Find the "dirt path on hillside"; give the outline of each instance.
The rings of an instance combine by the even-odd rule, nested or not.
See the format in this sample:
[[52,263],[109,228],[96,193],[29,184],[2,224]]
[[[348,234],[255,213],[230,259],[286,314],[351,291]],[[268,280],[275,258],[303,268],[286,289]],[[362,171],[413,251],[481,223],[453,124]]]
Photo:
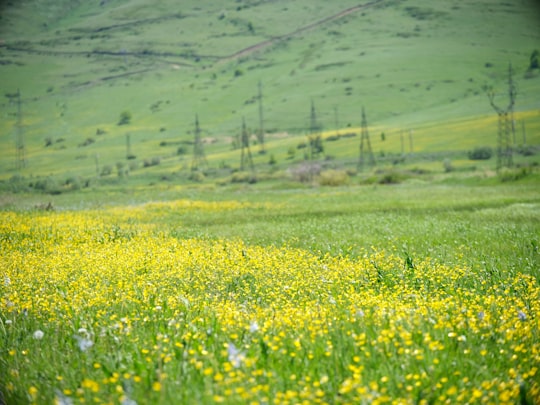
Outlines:
[[351,7],[347,9],[343,10],[336,14],[329,16],[297,29],[294,31],[278,36],[272,38],[243,49],[231,55],[221,58],[219,62],[226,62],[240,58],[258,51],[274,44],[277,42],[294,37],[304,32],[322,25],[328,22],[339,19],[358,11],[372,6],[383,1],[384,0],[375,0],[370,2]]
[[[29,46],[21,45],[10,45],[0,42],[0,49],[16,52],[52,56],[89,56],[91,55],[102,56],[148,58],[161,58],[163,63],[177,67],[180,66],[192,68],[196,65],[185,62],[185,55],[181,53],[167,52],[158,52],[150,50],[146,50],[139,52],[130,52],[125,50],[117,51],[94,50],[88,51],[67,51],[55,50],[48,48],[37,49],[33,48],[33,44]],[[282,41],[296,36],[307,31],[318,27],[328,22],[337,20],[363,9],[366,9],[384,1],[385,0],[374,0],[369,2],[348,8],[330,16],[321,19],[302,27],[298,28],[291,32],[283,34],[255,44],[227,56],[207,55],[199,55],[198,58],[214,60],[214,63],[225,63],[254,53]],[[91,32],[98,32],[125,28],[131,25],[139,25],[145,23],[153,23],[168,19],[179,19],[185,17],[180,14],[172,14],[172,15],[120,24],[96,28],[73,29],[70,31]],[[147,68],[103,77],[81,84],[84,86],[98,82],[110,80],[147,72],[153,70],[152,68]],[[176,61],[164,60],[166,58],[181,59]]]

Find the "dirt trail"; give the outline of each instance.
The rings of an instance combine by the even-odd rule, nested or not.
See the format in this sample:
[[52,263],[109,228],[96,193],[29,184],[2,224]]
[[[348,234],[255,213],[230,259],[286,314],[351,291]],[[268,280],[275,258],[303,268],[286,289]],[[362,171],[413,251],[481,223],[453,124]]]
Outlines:
[[[180,53],[166,52],[158,52],[147,50],[139,52],[117,51],[102,51],[98,50],[84,51],[67,51],[55,50],[48,48],[37,49],[22,45],[9,45],[0,40],[0,49],[5,49],[9,51],[52,56],[84,56],[95,55],[125,57],[127,56],[141,58],[177,58],[181,60],[173,62],[165,60],[163,62],[169,65],[173,63],[175,66],[194,67],[195,65],[185,62],[186,55]],[[331,21],[337,20],[360,10],[368,8],[385,0],[374,0],[369,2],[348,8],[330,16],[321,19],[288,33],[273,37],[269,39],[240,50],[228,56],[204,55],[195,56],[202,59],[212,59],[217,63],[222,63],[231,61],[259,51],[276,43],[293,37]],[[123,24],[119,24],[91,29],[72,29],[71,31],[80,31],[97,32],[124,28],[130,25],[139,25],[145,23],[153,23],[168,19],[175,19],[185,18],[180,13],[156,18],[141,20]],[[104,81],[147,72],[153,69],[150,68],[139,70],[99,78],[83,84],[85,85],[99,81]]]
[[264,41],[243,49],[231,55],[221,58],[219,62],[227,62],[250,54],[272,45],[277,42],[293,37],[299,34],[319,26],[330,21],[336,20],[358,11],[372,6],[383,1],[384,0],[375,0],[370,2],[351,7],[341,11],[339,13],[329,16],[307,25],[289,33],[274,37],[268,40]]

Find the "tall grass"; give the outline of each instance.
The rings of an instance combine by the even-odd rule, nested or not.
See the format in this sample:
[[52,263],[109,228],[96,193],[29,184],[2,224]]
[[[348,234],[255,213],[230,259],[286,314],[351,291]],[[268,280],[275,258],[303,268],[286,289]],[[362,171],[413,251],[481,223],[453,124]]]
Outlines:
[[322,190],[239,192],[232,188],[220,194],[190,191],[190,199],[169,192],[170,201],[135,204],[120,203],[99,209],[67,209],[66,196],[58,196],[53,205],[57,211],[1,211],[1,255],[5,270],[0,288],[0,391],[7,403],[229,403],[486,403],[536,403],[540,398],[538,375],[540,288],[538,282],[538,193],[535,187],[511,185],[492,187],[449,187],[403,186],[380,188],[359,187]]

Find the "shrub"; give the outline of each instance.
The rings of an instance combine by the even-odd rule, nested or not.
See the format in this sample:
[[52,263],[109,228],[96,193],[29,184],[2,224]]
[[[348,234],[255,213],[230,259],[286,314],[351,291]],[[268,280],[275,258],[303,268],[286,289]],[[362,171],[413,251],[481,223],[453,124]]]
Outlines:
[[102,167],[101,172],[101,176],[107,176],[111,174],[112,172],[112,166],[110,165],[106,165]]
[[240,171],[233,173],[231,177],[231,183],[247,183],[251,180],[249,179],[253,176],[248,172],[244,171]]
[[64,186],[70,190],[75,191],[80,190],[82,186],[81,185],[81,179],[78,177],[71,177],[65,180]]
[[346,171],[338,170],[327,170],[321,172],[318,181],[320,185],[325,186],[339,186],[343,185],[347,183],[349,179],[349,177]]
[[294,147],[290,147],[287,152],[287,159],[291,160],[295,158],[296,151]]
[[530,145],[521,145],[523,146],[519,146],[516,150],[516,152],[524,156],[534,156],[536,153],[536,148]]
[[0,183],[1,187],[2,190],[6,189],[11,191],[14,192],[23,192],[28,191],[28,188],[33,186],[33,184],[29,184],[28,186],[24,177],[18,174],[14,174],[7,182],[2,182]]
[[398,184],[402,182],[402,181],[406,179],[406,176],[402,173],[395,171],[389,171],[391,172],[384,173],[380,179],[379,177],[378,183],[381,184]]
[[326,138],[325,140],[328,142],[337,141],[340,139],[340,135],[331,135],[327,137]]
[[507,182],[516,181],[521,179],[527,176],[532,173],[531,167],[526,166],[519,168],[512,169],[514,168],[505,168],[501,169],[498,175],[501,182]]
[[295,167],[289,169],[289,172],[292,178],[303,183],[309,182],[314,178],[312,177],[318,176],[321,172],[321,165],[316,162],[303,162],[303,163]]
[[197,171],[192,171],[189,177],[189,180],[196,182],[202,182],[205,180],[205,176],[203,172],[196,170]]
[[124,162],[119,161],[116,164],[117,173],[118,177],[123,177],[129,174],[129,171]]
[[34,184],[34,189],[37,190],[47,193],[52,194],[59,194],[61,193],[61,189],[58,184],[56,180],[50,177],[46,177],[48,178],[38,179]]
[[146,167],[156,166],[160,164],[161,162],[161,161],[160,157],[154,157],[149,160],[147,159],[144,160],[143,166]]
[[444,159],[443,163],[444,171],[447,173],[451,172],[455,169],[454,168],[450,159]]
[[529,70],[538,69],[540,68],[539,57],[540,59],[540,53],[538,50],[534,50],[530,56],[530,59]]
[[92,144],[96,141],[92,138],[90,137],[88,138],[83,142],[79,144],[79,147],[84,147]]
[[126,125],[130,123],[132,118],[132,115],[128,110],[121,112],[118,124],[116,125]]
[[184,146],[179,146],[177,149],[177,155],[184,155],[188,153],[188,151],[186,147]]
[[133,161],[129,163],[129,169],[130,171],[134,171],[138,169],[139,167],[139,163],[137,161]]
[[476,147],[476,148],[468,152],[468,156],[470,160],[488,160],[492,157],[493,153],[493,151],[491,147]]

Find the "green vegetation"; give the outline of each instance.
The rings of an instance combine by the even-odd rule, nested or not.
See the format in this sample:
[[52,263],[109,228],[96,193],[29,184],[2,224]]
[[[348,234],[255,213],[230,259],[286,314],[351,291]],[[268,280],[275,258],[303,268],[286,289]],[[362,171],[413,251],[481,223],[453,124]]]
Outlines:
[[[308,142],[310,101],[317,105],[317,124],[324,128],[321,158],[341,162],[335,169],[354,170],[358,155],[359,137],[343,137],[360,132],[362,106],[366,107],[373,150],[383,164],[399,160],[401,154],[412,154],[428,166],[437,154],[439,168],[446,159],[465,161],[468,152],[477,147],[497,148],[497,119],[482,88],[492,87],[500,100],[505,96],[507,65],[513,63],[518,90],[514,118],[514,148],[539,145],[540,121],[537,102],[540,80],[535,67],[538,43],[538,8],[533,0],[515,4],[482,0],[458,4],[423,0],[381,1],[363,5],[347,0],[336,2],[279,1],[275,2],[227,1],[217,5],[210,1],[183,1],[181,6],[169,0],[151,7],[141,0],[92,2],[47,0],[16,2],[3,6],[0,30],[0,74],[7,79],[0,82],[0,115],[0,180],[7,181],[16,175],[34,183],[36,178],[54,177],[59,184],[76,175],[88,184],[98,185],[95,157],[99,156],[99,166],[112,166],[126,157],[124,141],[126,122],[130,122],[132,157],[140,169],[123,178],[127,182],[149,184],[172,178],[177,182],[189,181],[193,144],[193,116],[198,113],[209,173],[204,173],[207,184],[229,177],[240,167],[240,149],[233,149],[244,116],[253,140],[259,139],[258,83],[262,83],[265,150],[278,162],[270,166],[264,154],[253,155],[259,182],[302,163],[306,151],[290,153],[299,143]],[[22,97],[20,127],[16,99],[18,88]],[[22,144],[25,154],[25,165],[18,163]],[[515,163],[528,165],[538,160],[530,158]],[[144,165],[159,156],[160,165]],[[130,115],[118,118],[122,111]]]
[[[371,404],[485,403],[530,405],[540,402],[540,237],[540,132],[538,48],[540,10],[534,1],[490,1],[379,0],[375,2],[290,0],[162,1],[126,0],[27,0],[0,4],[0,75],[0,145],[0,257],[4,272],[0,281],[0,404],[53,403],[189,404],[316,403]],[[505,108],[509,63],[518,92],[512,114],[502,119],[491,109],[490,100]],[[500,164],[500,150],[512,153],[510,168]]]
[[259,186],[228,186],[221,189],[193,188],[100,189],[99,193],[80,192],[52,196],[47,204],[11,196],[13,209],[1,211],[2,260],[6,270],[0,289],[0,390],[8,403],[81,403],[95,400],[141,404],[166,403],[277,403],[300,399],[313,403],[365,403],[417,402],[419,398],[440,403],[536,403],[540,397],[538,382],[540,275],[540,194],[536,183],[514,182],[494,185],[438,185],[422,184],[290,189],[264,189]]

